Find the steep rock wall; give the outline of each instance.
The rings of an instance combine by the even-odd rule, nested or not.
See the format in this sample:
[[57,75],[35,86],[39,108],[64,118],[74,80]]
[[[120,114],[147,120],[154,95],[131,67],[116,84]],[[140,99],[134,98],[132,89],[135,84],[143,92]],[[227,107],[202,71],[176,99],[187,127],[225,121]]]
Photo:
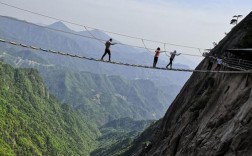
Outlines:
[[[194,73],[185,85],[168,110],[161,123],[156,129],[154,134],[147,139],[152,143],[147,148],[141,145],[135,153],[134,155],[159,156],[163,155],[168,156],[177,156],[186,155],[190,156],[201,155],[252,155],[252,74],[246,74]],[[242,47],[251,48],[252,46],[246,39],[251,32],[252,24],[252,13],[250,13],[243,21],[234,28],[232,30],[211,52],[212,54],[225,55],[224,49]],[[206,69],[208,64],[208,58],[205,58],[197,68],[198,69]],[[225,70],[233,70],[228,68],[222,68]]]

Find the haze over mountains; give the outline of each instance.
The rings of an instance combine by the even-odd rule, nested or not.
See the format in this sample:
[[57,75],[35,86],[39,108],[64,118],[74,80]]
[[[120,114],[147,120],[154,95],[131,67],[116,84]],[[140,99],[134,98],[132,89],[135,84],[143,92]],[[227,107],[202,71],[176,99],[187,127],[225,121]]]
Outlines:
[[[57,51],[65,51],[69,53],[73,53],[90,57],[100,58],[103,53],[104,49],[104,45],[98,41],[87,38],[82,37],[54,31],[32,25],[18,21],[14,21],[7,18],[1,16],[1,23],[0,27],[5,37],[22,42],[36,46],[50,48]],[[174,81],[174,84],[183,84],[188,77],[189,73],[180,73],[166,72],[162,72],[149,70],[148,73],[140,69],[135,69],[130,72],[126,72],[128,68],[105,64],[100,65],[100,64],[95,62],[91,62],[75,59],[68,58],[42,53],[38,53],[39,56],[43,57],[47,60],[51,60],[55,64],[69,68],[77,69],[83,71],[90,71],[93,73],[114,74],[124,76],[131,79],[137,78],[149,78],[150,75],[158,75],[164,77],[170,81]],[[143,49],[139,49],[133,48],[126,46],[120,45],[116,45],[112,47],[112,60],[126,62],[131,63],[148,65],[152,65],[153,59],[153,55]],[[85,31],[79,32],[75,32],[66,27],[63,23],[59,22],[53,24],[48,26],[48,27],[65,31],[72,32],[86,36],[90,36],[91,37],[89,33]],[[108,40],[110,37],[102,32],[94,30],[90,32],[95,36],[104,40]],[[157,65],[163,67],[168,63],[160,59]],[[182,65],[182,68],[189,68],[183,65]],[[175,63],[174,67],[178,67]],[[154,74],[149,74],[150,71]],[[187,62],[185,59],[183,62]],[[67,64],[63,64],[63,62]]]
[[[30,52],[29,50],[15,47],[11,47],[7,45],[2,45],[1,48],[9,51],[4,54],[6,60],[9,60],[11,64],[15,64],[19,67],[32,67],[32,65],[39,69],[44,78],[44,80],[47,84],[51,84],[60,78],[53,78],[47,73],[52,73],[50,67],[57,69],[62,72],[67,72],[71,70],[74,76],[74,72],[86,71],[97,74],[110,75],[118,75],[129,80],[141,79],[146,80],[151,80],[147,83],[155,83],[153,87],[148,88],[149,91],[153,88],[158,87],[164,97],[156,99],[163,101],[162,104],[164,107],[157,106],[157,109],[162,110],[160,113],[154,112],[158,118],[162,116],[164,112],[163,109],[166,108],[178,92],[185,81],[189,77],[190,73],[167,72],[152,70],[144,70],[139,68],[135,68],[116,66],[108,64],[94,62],[72,58],[39,52]],[[100,41],[55,31],[48,29],[45,27],[40,27],[23,22],[18,20],[14,20],[1,16],[1,23],[0,27],[1,37],[6,39],[10,39],[30,45],[52,49],[58,51],[62,51],[96,58],[100,58],[104,50],[104,45],[99,42]],[[148,65],[152,64],[153,56],[150,54],[141,50],[121,45],[112,46],[112,60],[113,60],[131,63],[144,64]],[[90,36],[90,33],[85,31],[79,32],[75,32],[60,22],[58,22],[48,26],[50,28],[56,29],[68,32],[79,34],[86,36]],[[97,30],[94,30],[90,32],[98,38],[105,40],[111,37]],[[60,86],[58,89],[54,88],[53,94],[58,95],[57,91],[61,91]],[[159,64],[166,65],[164,61],[160,60]],[[15,59],[8,57],[7,54],[18,58]],[[27,60],[36,61],[35,65]],[[48,89],[53,88],[51,85]],[[186,69],[186,66],[182,67]],[[48,80],[54,80],[51,82]],[[153,112],[149,113],[153,115]],[[80,94],[79,96],[84,96]]]
[[[81,113],[74,116],[77,120],[82,117],[80,121],[84,128],[78,127],[75,131],[84,130],[89,131],[93,129],[95,130],[94,134],[90,132],[93,137],[92,147],[86,151],[85,156],[93,150],[93,155],[106,154],[108,148],[112,147],[116,149],[115,143],[119,141],[130,141],[136,136],[154,120],[161,118],[183,85],[190,75],[190,73],[183,73],[166,71],[152,70],[112,65],[106,63],[96,62],[68,57],[12,46],[0,42],[0,56],[2,61],[11,65],[16,68],[33,68],[37,69],[44,82],[44,84],[50,93],[58,99],[62,106],[72,109],[73,113],[69,114],[71,119],[71,114]],[[85,36],[90,36],[90,33],[85,31],[79,32],[75,32],[60,22],[55,23],[46,27],[37,26],[26,22],[0,16],[0,38],[52,50],[67,52],[89,57],[100,58],[104,51],[104,45],[98,41],[85,38],[79,36],[52,30],[53,29],[74,33]],[[142,49],[138,49],[121,45],[112,46],[112,60],[137,64],[152,65],[153,55]],[[111,38],[104,33],[97,30],[89,31],[98,38],[105,40]],[[160,59],[158,66],[165,66],[167,62]],[[63,147],[58,149],[53,142],[53,151],[62,151]],[[189,68],[186,65],[178,64],[175,67]],[[124,127],[133,127],[127,129],[116,126],[125,123]],[[73,153],[77,151],[83,154],[83,150],[73,149]],[[37,153],[43,153],[40,148],[36,147]],[[63,127],[64,131],[72,130]],[[85,138],[86,134],[78,137]],[[12,147],[12,142],[7,143]],[[70,143],[67,140],[67,147]],[[87,142],[83,142],[86,147]],[[49,150],[45,149],[45,154]],[[107,140],[108,136],[111,139]],[[73,124],[69,122],[66,124]],[[139,127],[134,125],[141,125]]]

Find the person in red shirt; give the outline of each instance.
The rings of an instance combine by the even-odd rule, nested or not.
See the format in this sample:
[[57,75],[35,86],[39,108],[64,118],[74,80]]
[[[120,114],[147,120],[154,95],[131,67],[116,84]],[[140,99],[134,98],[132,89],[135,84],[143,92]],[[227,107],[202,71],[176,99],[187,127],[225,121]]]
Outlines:
[[158,58],[160,54],[160,48],[158,47],[155,52],[154,60],[153,64],[153,68],[155,68],[158,61]]

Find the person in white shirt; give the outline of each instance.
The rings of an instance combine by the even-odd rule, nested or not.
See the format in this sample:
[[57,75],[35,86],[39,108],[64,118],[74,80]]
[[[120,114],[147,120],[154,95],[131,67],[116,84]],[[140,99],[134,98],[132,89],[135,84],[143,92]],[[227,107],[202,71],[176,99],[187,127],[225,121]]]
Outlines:
[[215,69],[215,70],[219,71],[221,69],[222,63],[223,62],[221,57],[217,57],[217,65]]

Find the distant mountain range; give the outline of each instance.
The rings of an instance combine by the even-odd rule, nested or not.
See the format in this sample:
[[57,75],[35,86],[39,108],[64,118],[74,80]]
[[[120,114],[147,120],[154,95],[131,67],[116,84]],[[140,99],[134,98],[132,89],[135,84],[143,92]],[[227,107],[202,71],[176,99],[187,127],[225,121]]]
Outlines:
[[[108,121],[123,117],[133,117],[137,119],[156,119],[161,117],[166,109],[177,94],[191,73],[183,73],[166,71],[150,70],[100,63],[72,58],[41,52],[37,52],[17,47],[9,46],[10,45],[0,44],[0,54],[3,59],[10,64],[16,67],[33,67],[39,70],[50,91],[61,101],[83,110],[84,113],[90,113],[89,117],[94,117],[99,122],[108,120]],[[90,37],[90,33],[98,38],[106,40],[110,38],[108,35],[97,30],[76,32],[70,29],[61,22],[55,23],[46,27],[37,26],[20,20],[13,20],[12,18],[0,16],[0,37],[6,39],[12,40],[34,46],[87,56],[89,57],[100,58],[104,50],[104,45],[98,41],[91,39],[52,30],[47,28],[56,29]],[[131,63],[140,64],[151,65],[153,60],[153,55],[142,50],[121,45],[112,46],[112,60]],[[105,106],[99,106],[94,100],[97,96],[101,96],[101,100],[106,99],[109,101],[104,101]],[[165,66],[166,62],[160,60],[159,65]],[[189,68],[184,65],[179,65],[185,68]],[[126,101],[124,96],[128,96]]]

